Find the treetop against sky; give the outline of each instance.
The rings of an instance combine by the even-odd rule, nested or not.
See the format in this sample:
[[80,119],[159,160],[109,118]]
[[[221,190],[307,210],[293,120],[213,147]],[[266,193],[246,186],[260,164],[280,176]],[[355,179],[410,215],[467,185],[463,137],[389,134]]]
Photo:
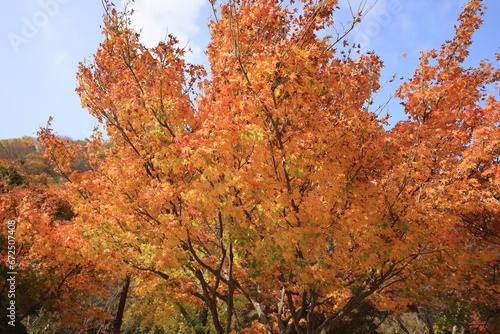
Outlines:
[[[97,123],[80,105],[80,101],[74,91],[76,84],[75,76],[79,61],[91,57],[102,38],[100,27],[104,10],[100,1],[52,0],[27,0],[7,3],[0,21],[1,48],[0,59],[4,66],[1,90],[5,96],[0,127],[0,139],[34,136],[39,128],[45,125],[50,115],[54,117],[53,125],[57,133],[77,139],[83,139],[89,136]],[[448,0],[432,1],[381,0],[366,2],[366,9],[371,8],[361,23],[348,37],[349,42],[361,44],[363,50],[374,49],[384,62],[383,81],[393,75],[410,77],[418,61],[420,51],[437,48],[454,34],[453,28],[461,8],[467,1]],[[175,1],[139,0],[130,5],[135,9],[133,21],[135,27],[142,32],[141,39],[149,47],[153,47],[169,33],[178,37],[181,44],[189,47],[193,51],[185,56],[193,63],[207,64],[204,50],[209,41],[208,20],[213,14],[209,1],[199,0]],[[487,0],[483,3],[490,8],[484,16],[485,22],[475,35],[471,53],[470,64],[477,64],[480,59],[491,58],[498,50],[495,42],[499,28],[500,4],[497,0]],[[383,88],[376,101],[377,104],[384,103],[398,85],[397,81]],[[340,22],[347,23],[350,15],[346,0],[341,0],[338,15]],[[388,111],[392,117],[391,124],[404,117],[397,102],[393,102]],[[361,0],[350,1],[353,8],[359,7]]]

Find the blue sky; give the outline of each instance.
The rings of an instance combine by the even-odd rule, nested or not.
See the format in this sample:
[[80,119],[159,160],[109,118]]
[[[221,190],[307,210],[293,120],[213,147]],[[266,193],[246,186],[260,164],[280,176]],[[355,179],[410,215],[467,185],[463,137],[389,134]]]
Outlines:
[[[28,136],[35,136],[39,127],[44,126],[50,116],[54,116],[53,127],[58,134],[76,139],[83,139],[89,136],[96,123],[80,105],[79,99],[75,92],[76,81],[75,77],[78,63],[85,58],[90,58],[97,48],[102,37],[100,28],[103,10],[101,0],[23,0],[6,2],[0,15],[0,63],[2,67],[0,121],[0,139]],[[386,66],[383,73],[387,77],[393,74],[406,77],[411,76],[417,64],[420,51],[438,47],[453,36],[453,27],[465,0],[378,0],[361,25],[350,35],[349,40],[363,43],[364,50],[374,50],[380,55]],[[183,44],[187,44],[194,52],[188,56],[191,62],[206,63],[203,50],[208,41],[207,18],[212,14],[208,0],[136,0],[133,5],[136,12],[133,25],[142,30],[143,42],[149,46],[164,38],[167,32],[178,36]],[[469,63],[473,67],[480,59],[487,58],[493,59],[500,46],[500,0],[483,0],[489,8],[483,27],[477,32]],[[391,107],[392,123],[404,117],[396,102]],[[388,86],[380,93],[381,99],[388,97],[397,85]],[[362,0],[350,0],[357,3]],[[402,57],[405,52],[408,56]]]

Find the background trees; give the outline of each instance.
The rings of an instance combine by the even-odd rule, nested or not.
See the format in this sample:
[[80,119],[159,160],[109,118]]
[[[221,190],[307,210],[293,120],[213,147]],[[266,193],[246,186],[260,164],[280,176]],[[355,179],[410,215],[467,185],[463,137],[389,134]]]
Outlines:
[[[0,274],[3,282],[0,286],[0,297],[2,307],[0,329],[4,333],[21,333],[42,331],[46,333],[57,333],[64,331],[80,332],[83,328],[105,327],[116,311],[117,301],[111,295],[115,289],[115,271],[112,276],[109,268],[104,268],[89,251],[84,240],[80,237],[72,220],[75,216],[72,205],[67,198],[64,185],[59,182],[61,176],[52,168],[44,157],[43,149],[35,138],[28,137],[0,141],[0,219],[5,222],[11,220],[15,221],[15,232],[9,234],[5,228],[0,235],[1,255],[7,261],[7,234],[15,237],[17,254],[15,266],[16,278],[16,328],[8,325],[6,316],[7,304],[11,298],[7,298],[9,285],[6,279],[12,277],[5,261],[0,264]],[[85,164],[79,156],[72,168],[79,169]],[[65,139],[80,147],[82,142]]]
[[[85,249],[72,221],[74,215],[71,204],[67,200],[64,194],[64,189],[55,184],[48,185],[39,181],[36,177],[27,175],[3,161],[0,170],[0,220],[5,221],[14,220],[16,228],[14,235],[16,242],[16,291],[17,331],[25,325],[30,328],[34,319],[41,322],[40,326],[47,332],[55,328],[85,328],[86,319],[106,319],[109,315],[98,309],[90,300],[92,295],[107,296],[105,282],[112,283],[108,274],[96,260],[95,256],[85,253]],[[4,322],[6,318],[5,311],[9,300],[7,296],[8,286],[6,279],[12,275],[3,261],[0,270],[3,282],[0,288],[2,304],[2,332],[9,333],[13,328]],[[2,246],[2,258],[7,259],[7,233],[1,232],[0,239]],[[43,312],[43,318],[36,317]]]

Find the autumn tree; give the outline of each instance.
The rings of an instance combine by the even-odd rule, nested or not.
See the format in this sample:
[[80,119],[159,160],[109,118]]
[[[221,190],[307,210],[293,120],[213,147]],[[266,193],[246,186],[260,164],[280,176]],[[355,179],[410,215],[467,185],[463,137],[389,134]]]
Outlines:
[[0,160],[4,161],[16,166],[21,172],[33,175],[38,175],[40,179],[47,178],[51,178],[55,176],[53,171],[50,166],[49,162],[44,157],[43,148],[34,137],[25,136],[21,138],[17,138],[0,140]]
[[40,149],[40,145],[34,137],[25,136],[21,138],[6,139],[0,140],[0,159],[5,160],[16,161],[23,161],[26,156]]
[[[463,8],[454,38],[437,50],[422,53],[421,63],[413,76],[396,91],[409,118],[391,129],[372,107],[372,98],[379,89],[381,61],[374,52],[363,53],[346,41],[351,27],[335,36],[329,36],[338,6],[335,0],[288,2],[268,0],[233,0],[214,5],[214,18],[210,25],[212,39],[207,49],[210,65],[209,75],[201,66],[188,64],[173,35],[150,50],[140,43],[139,34],[131,29],[128,12],[119,12],[109,3],[103,29],[104,39],[92,61],[82,62],[78,75],[78,90],[83,106],[105,126],[108,143],[97,131],[88,145],[90,171],[78,172],[71,167],[82,148],[60,140],[48,127],[39,133],[48,154],[68,181],[69,199],[75,209],[74,222],[83,238],[90,240],[103,263],[118,264],[136,277],[137,312],[146,315],[145,322],[174,332],[219,333],[333,333],[345,327],[347,319],[363,306],[386,312],[401,312],[411,305],[432,305],[443,298],[443,282],[454,297],[473,288],[493,296],[498,283],[488,270],[498,259],[498,246],[474,235],[474,227],[496,224],[478,217],[498,217],[499,104],[495,96],[487,94],[487,86],[498,84],[499,72],[486,60],[473,69],[463,67],[474,31],[479,27],[484,8],[480,0],[472,0]],[[365,14],[353,11],[353,26]]]
[[[113,281],[113,276],[109,274],[109,269],[103,269],[96,256],[85,252],[85,242],[75,230],[75,225],[70,221],[75,216],[72,207],[65,197],[64,190],[55,184],[48,185],[39,181],[36,177],[25,174],[9,162],[0,161],[0,220],[6,224],[0,233],[1,256],[3,260],[0,264],[0,276],[3,280],[0,285],[1,315],[0,332],[10,333],[32,325],[26,319],[38,319],[43,324],[44,332],[48,332],[54,328],[72,330],[85,328],[89,319],[101,320],[108,319],[113,316],[104,312],[88,301],[93,296],[107,297],[107,289]],[[9,302],[14,298],[8,297],[10,285],[7,279],[12,277],[11,272],[16,272],[15,279],[16,327],[6,323],[8,319],[5,313]],[[15,254],[12,258],[7,256],[8,245],[13,245],[7,240],[15,240]],[[7,230],[6,225],[12,220],[15,228]],[[6,262],[13,258],[14,264]]]

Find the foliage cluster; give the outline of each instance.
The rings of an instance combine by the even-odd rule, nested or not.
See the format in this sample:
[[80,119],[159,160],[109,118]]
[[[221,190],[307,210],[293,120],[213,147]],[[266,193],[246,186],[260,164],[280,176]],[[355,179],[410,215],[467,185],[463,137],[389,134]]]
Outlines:
[[[499,84],[500,71],[487,60],[472,68],[463,67],[474,32],[480,25],[484,9],[481,0],[469,0],[460,16],[454,37],[439,49],[422,53],[416,73],[396,91],[409,118],[390,128],[373,107],[373,96],[379,91],[382,62],[374,52],[363,53],[345,40],[352,26],[334,36],[327,36],[336,23],[337,1],[232,0],[215,6],[208,54],[211,72],[186,62],[176,39],[172,35],[152,49],[145,48],[130,23],[130,12],[120,12],[109,2],[103,28],[104,39],[92,60],[80,63],[77,90],[83,105],[102,124],[107,134],[96,131],[85,146],[56,136],[48,126],[39,132],[39,139],[64,184],[22,187],[23,178],[3,166],[2,220],[15,218],[23,228],[18,236],[25,243],[27,279],[37,279],[30,287],[40,287],[40,297],[55,296],[46,308],[62,311],[62,319],[77,320],[76,308],[86,317],[106,317],[90,305],[70,304],[86,294],[97,294],[107,284],[132,276],[133,293],[127,310],[138,316],[143,331],[175,333],[247,333],[314,334],[376,332],[389,317],[404,331],[404,314],[419,314],[416,323],[432,333],[436,327],[494,331],[500,308],[498,278],[500,235],[500,102],[487,88]],[[353,12],[353,27],[364,13]],[[86,168],[74,168],[79,160]]]

